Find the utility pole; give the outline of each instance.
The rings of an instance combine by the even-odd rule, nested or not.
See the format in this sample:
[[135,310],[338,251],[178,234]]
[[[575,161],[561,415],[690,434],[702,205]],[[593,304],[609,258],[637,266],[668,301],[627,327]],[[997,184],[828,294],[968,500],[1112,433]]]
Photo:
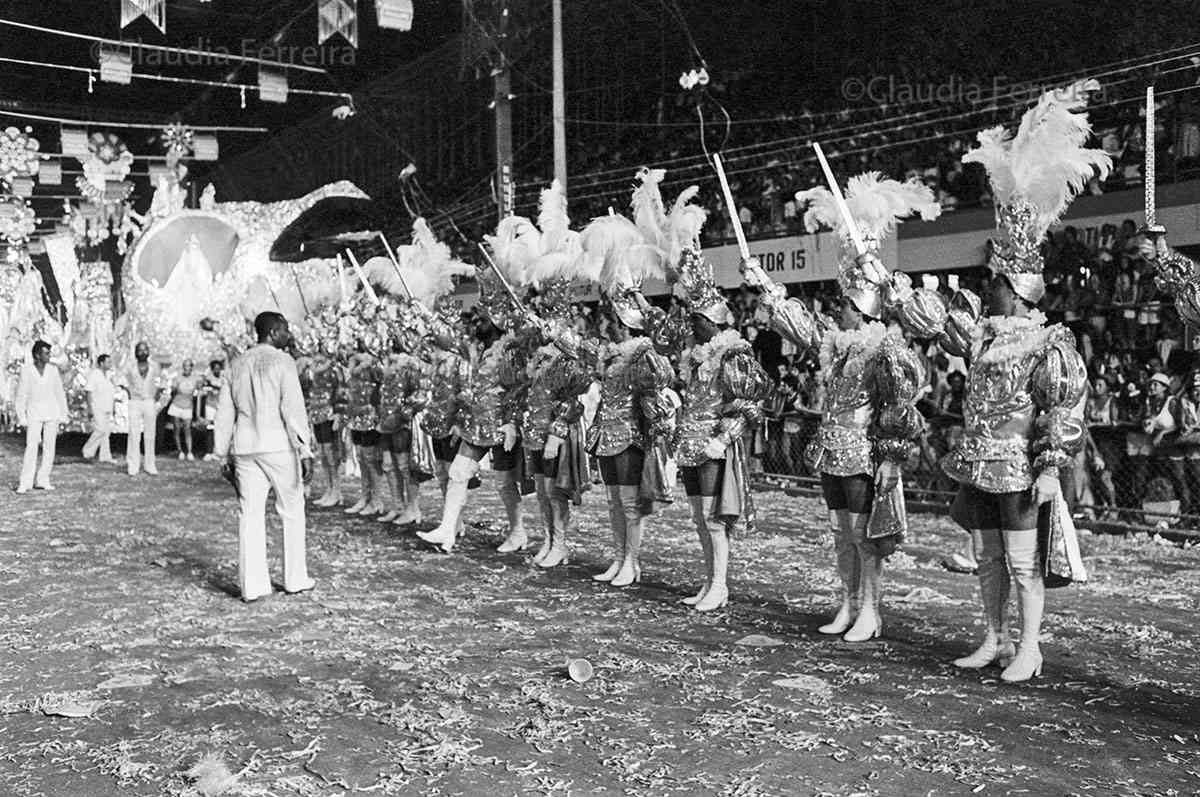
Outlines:
[[509,68],[507,42],[510,15],[509,0],[500,0],[500,16],[495,44],[496,60],[492,70],[495,87],[493,103],[496,115],[496,134],[497,192],[499,217],[503,219],[513,214],[515,202],[515,182],[513,172],[513,153],[511,95],[511,74]]
[[562,28],[562,0],[552,0],[553,12],[553,103],[552,110],[554,142],[554,174],[565,192],[567,185],[566,135],[565,122],[565,89]]

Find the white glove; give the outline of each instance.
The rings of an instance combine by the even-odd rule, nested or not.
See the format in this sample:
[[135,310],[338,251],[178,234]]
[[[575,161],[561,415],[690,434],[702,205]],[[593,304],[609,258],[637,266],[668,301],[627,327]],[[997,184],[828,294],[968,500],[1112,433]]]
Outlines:
[[1062,492],[1061,483],[1057,475],[1043,473],[1037,479],[1035,483],[1036,503],[1040,505],[1061,496]]
[[564,441],[559,437],[550,434],[547,438],[542,457],[546,460],[557,460],[562,445]]
[[719,438],[710,438],[706,444],[704,450],[705,455],[710,459],[715,460],[723,460],[726,458],[727,444]]
[[516,427],[511,423],[506,423],[498,430],[504,434],[503,448],[506,452],[511,451],[514,447],[516,443],[518,435]]

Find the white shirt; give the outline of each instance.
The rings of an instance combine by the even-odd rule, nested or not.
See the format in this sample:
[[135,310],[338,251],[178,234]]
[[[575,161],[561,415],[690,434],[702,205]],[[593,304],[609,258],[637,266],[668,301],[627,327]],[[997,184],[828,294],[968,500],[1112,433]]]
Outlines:
[[125,368],[122,374],[124,386],[128,389],[130,401],[157,401],[159,390],[158,384],[159,376],[159,367],[153,362],[148,362],[147,372],[144,378],[138,370],[138,364],[135,360]]
[[288,451],[296,451],[301,458],[310,458],[312,454],[308,443],[309,424],[295,362],[290,355],[270,345],[258,344],[237,358],[229,368],[228,375],[221,388],[214,432],[214,454],[221,458],[229,454],[242,455]]
[[89,375],[85,389],[91,396],[93,411],[97,414],[107,414],[112,412],[114,401],[115,389],[109,377],[108,373],[99,368],[94,368]]
[[48,363],[40,374],[31,362],[23,367],[19,380],[15,404],[15,411],[18,421],[22,425],[50,422],[62,423],[68,419],[68,406],[60,374],[56,366]]

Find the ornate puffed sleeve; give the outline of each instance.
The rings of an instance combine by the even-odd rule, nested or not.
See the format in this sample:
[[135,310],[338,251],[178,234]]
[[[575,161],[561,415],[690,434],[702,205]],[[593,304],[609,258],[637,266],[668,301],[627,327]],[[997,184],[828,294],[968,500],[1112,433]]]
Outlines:
[[886,335],[867,366],[866,386],[876,411],[871,430],[876,460],[901,463],[907,460],[916,441],[925,429],[924,419],[915,406],[926,380],[926,368],[920,356],[895,335]]
[[594,378],[599,370],[599,363],[603,346],[600,341],[587,339],[572,329],[558,329],[550,334],[550,342],[566,357],[573,361],[577,361],[590,378]]
[[415,358],[411,358],[406,365],[404,391],[404,403],[406,417],[411,418],[426,408],[431,401],[430,380],[427,374],[427,367]]
[[782,287],[777,285],[761,294],[761,302],[767,313],[770,327],[782,337],[803,351],[814,351],[819,349],[823,332],[819,317],[800,300],[786,298]]
[[591,373],[581,363],[564,358],[556,358],[551,362],[552,370],[546,377],[554,380],[551,389],[557,400],[549,428],[549,434],[564,439],[568,437],[571,428],[583,416],[584,406],[579,396],[587,391],[592,381]]
[[645,331],[658,353],[668,356],[685,350],[691,327],[687,310],[682,304],[673,306],[670,312],[660,310],[647,316]]
[[966,359],[970,358],[974,341],[977,336],[977,330],[983,318],[983,302],[974,292],[964,289],[957,289],[950,302],[944,331],[937,338],[939,344],[948,354]]
[[1075,453],[1081,448],[1086,428],[1084,418],[1088,380],[1085,363],[1076,349],[1073,334],[1064,327],[1056,326],[1050,332],[1045,348],[1037,354],[1038,360],[1031,374],[1031,396],[1039,414],[1036,420],[1037,436],[1033,445],[1034,471],[1039,474],[1046,472],[1057,473],[1058,468],[1071,462]]
[[770,378],[754,358],[752,351],[747,345],[726,353],[722,362],[721,379],[724,389],[725,402],[722,408],[719,438],[728,445],[741,436],[747,425],[754,426],[761,422],[763,402],[771,392]]
[[670,388],[676,376],[669,359],[656,351],[654,347],[648,345],[631,364],[629,372],[630,383],[639,402],[642,414],[646,421],[649,434],[656,439],[669,437],[674,431],[678,404]]

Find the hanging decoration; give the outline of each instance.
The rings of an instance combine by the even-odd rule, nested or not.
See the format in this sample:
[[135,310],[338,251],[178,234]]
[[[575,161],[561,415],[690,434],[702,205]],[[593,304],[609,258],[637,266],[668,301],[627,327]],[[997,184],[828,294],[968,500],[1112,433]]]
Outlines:
[[[130,85],[133,75],[132,56],[127,52],[111,47],[102,46],[98,55],[100,79],[105,82],[110,82],[122,85]],[[89,82],[89,94],[93,91],[94,85]],[[93,74],[89,73],[90,81]]]
[[166,0],[121,0],[121,27],[122,29],[143,16],[158,28],[160,32],[165,33],[166,19]]
[[114,133],[97,133],[91,135],[88,140],[88,154],[80,159],[85,175],[76,181],[77,187],[86,198],[97,204],[111,204],[125,202],[132,192],[133,184],[124,180],[131,170],[134,158],[125,145]]
[[27,127],[23,130],[13,127],[6,127],[0,134],[0,177],[10,183],[17,177],[32,177],[38,173],[40,162],[40,145],[37,139],[31,137],[32,127]]
[[380,28],[407,31],[411,30],[414,12],[412,0],[376,0],[377,22]]
[[32,208],[22,198],[11,195],[0,197],[0,238],[11,246],[23,246],[36,230],[36,215]]
[[191,155],[194,147],[194,133],[190,128],[179,122],[174,122],[164,127],[161,136],[161,140],[165,150],[168,154],[173,152],[178,153],[180,157],[187,157]]
[[265,102],[286,103],[289,91],[287,75],[281,70],[273,70],[260,66],[258,77],[260,100]]
[[354,47],[358,47],[357,0],[318,0],[318,44],[322,44],[335,34],[340,34]]

